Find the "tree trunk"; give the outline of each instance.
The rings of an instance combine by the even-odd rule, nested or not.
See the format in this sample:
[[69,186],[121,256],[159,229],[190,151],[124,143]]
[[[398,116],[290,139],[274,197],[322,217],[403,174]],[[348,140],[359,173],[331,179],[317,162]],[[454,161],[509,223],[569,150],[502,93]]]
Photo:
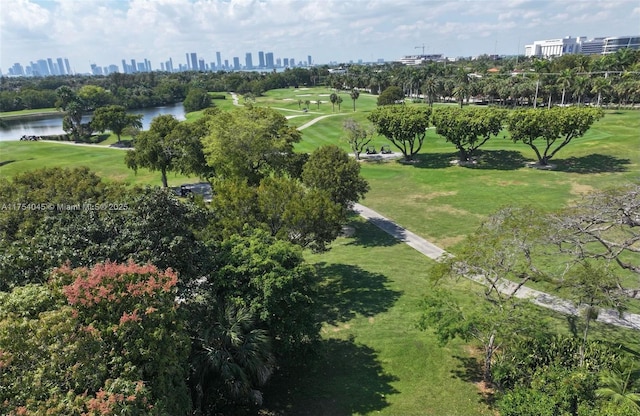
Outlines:
[[161,171],[162,175],[162,183],[164,188],[166,188],[168,187],[167,176],[166,168],[163,167]]
[[483,379],[485,383],[489,383],[492,381],[491,370],[491,366],[492,356],[494,351],[495,333],[494,331],[490,337],[489,341],[486,347],[485,356],[485,361]]

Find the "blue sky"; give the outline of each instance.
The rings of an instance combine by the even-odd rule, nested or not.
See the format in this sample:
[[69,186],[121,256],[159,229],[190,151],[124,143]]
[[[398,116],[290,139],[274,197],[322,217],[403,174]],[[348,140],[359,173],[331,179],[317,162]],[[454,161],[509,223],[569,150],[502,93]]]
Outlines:
[[156,69],[171,56],[175,64],[185,62],[185,52],[196,52],[208,62],[215,61],[215,52],[220,51],[224,60],[238,56],[243,64],[246,52],[252,52],[255,64],[258,51],[273,52],[276,57],[302,59],[311,54],[315,63],[384,59],[397,60],[403,55],[421,53],[423,44],[426,53],[440,53],[450,57],[497,53],[509,55],[524,51],[524,45],[535,40],[582,36],[592,37],[640,34],[640,0],[438,0],[103,0],[1,0],[0,5],[0,67],[4,74],[15,61],[24,65],[41,58],[68,57],[76,72],[88,72],[92,63],[102,66],[120,63],[122,59],[149,59]]

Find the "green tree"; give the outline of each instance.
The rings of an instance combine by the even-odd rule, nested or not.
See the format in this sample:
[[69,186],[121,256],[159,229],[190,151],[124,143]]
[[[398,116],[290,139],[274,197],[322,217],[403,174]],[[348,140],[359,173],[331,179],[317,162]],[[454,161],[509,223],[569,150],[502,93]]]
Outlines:
[[161,171],[161,178],[163,187],[168,187],[167,172],[174,170],[176,162],[179,157],[175,144],[170,135],[179,123],[177,119],[171,115],[161,115],[154,118],[151,123],[149,130],[141,133],[135,141],[134,150],[127,152],[125,158],[125,162],[127,166],[137,172],[138,168],[146,168],[152,171]]
[[360,154],[364,151],[366,146],[370,143],[372,139],[373,131],[370,129],[363,128],[358,122],[352,119],[346,119],[343,124],[343,130],[346,134],[346,139],[354,153],[355,159],[360,161]]
[[360,176],[360,163],[349,157],[346,152],[334,145],[327,145],[317,149],[310,155],[309,160],[305,163],[302,174],[302,181],[308,187],[322,190],[327,192],[333,202],[341,206],[345,211],[350,208],[352,204],[359,201],[369,189],[367,181]]
[[336,93],[332,93],[331,95],[330,93],[330,101],[332,104],[332,111],[335,111],[335,104],[336,104],[338,99],[338,95]]
[[387,88],[378,96],[377,103],[378,106],[383,106],[396,104],[404,100],[404,94],[401,88],[395,86],[391,86]]
[[562,94],[561,105],[564,105],[565,99],[566,90],[572,86],[575,78],[575,72],[571,69],[565,69],[559,74],[558,81],[562,87]]
[[111,92],[98,85],[85,85],[80,88],[77,93],[77,97],[81,100],[84,105],[86,111],[93,111],[98,108],[112,103],[113,99]]
[[599,386],[596,392],[597,397],[611,402],[618,407],[625,407],[631,410],[635,410],[635,414],[640,415],[640,369],[633,367],[633,364],[627,363],[620,363],[623,364],[601,373],[599,380]]
[[401,151],[407,161],[412,160],[422,147],[431,116],[431,108],[426,108],[403,106],[389,106],[377,108],[367,117],[374,125],[379,133],[386,137],[395,146]]
[[492,136],[496,136],[502,130],[502,123],[505,117],[505,112],[495,109],[484,109],[470,108],[465,110],[447,107],[436,109],[433,113],[432,121],[436,129],[436,133],[445,137],[447,141],[455,145],[460,154],[460,161],[469,161],[474,151],[487,142]]
[[274,342],[274,351],[281,356],[286,356],[293,351],[300,351],[318,339],[320,323],[317,319],[314,300],[317,296],[318,280],[313,268],[304,262],[301,249],[285,241],[278,240],[261,230],[247,230],[244,236],[236,235],[222,242],[218,249],[217,261],[218,265],[212,279],[213,284],[212,291],[216,298],[224,299],[230,305],[249,310],[256,319],[257,327],[268,330]]
[[356,100],[359,98],[360,94],[359,90],[357,88],[353,88],[350,93],[350,96],[353,102],[353,110],[355,113],[356,109]]
[[436,97],[438,89],[438,82],[435,77],[431,76],[425,80],[422,88],[422,92],[430,107],[432,107]]
[[198,88],[190,88],[184,101],[183,100],[183,105],[186,112],[192,112],[201,110],[207,108],[211,106],[212,102],[210,95],[205,90]]
[[209,123],[211,133],[203,139],[204,152],[208,165],[214,169],[217,175],[227,178],[237,177],[247,180],[250,185],[257,185],[263,177],[274,172],[281,172],[286,170],[287,164],[293,157],[293,145],[301,140],[300,132],[287,124],[286,118],[272,109],[257,107],[236,108],[233,112],[222,112],[213,117]]
[[130,127],[140,129],[142,128],[142,115],[138,115],[128,114],[123,106],[115,105],[97,108],[94,113],[91,121],[91,125],[94,130],[102,132],[109,130],[116,134],[119,142],[121,141],[121,135],[126,127]]
[[343,102],[343,98],[340,96],[338,96],[336,101],[338,105],[339,109],[340,112],[341,109],[341,103]]
[[[605,115],[601,110],[589,108],[570,107],[566,108],[556,108],[544,111],[539,111],[535,109],[516,110],[507,119],[508,128],[511,134],[511,138],[514,142],[521,141],[533,149],[540,165],[546,166],[551,158],[575,138],[583,136],[597,120]],[[535,141],[542,142],[543,149],[541,153]]]

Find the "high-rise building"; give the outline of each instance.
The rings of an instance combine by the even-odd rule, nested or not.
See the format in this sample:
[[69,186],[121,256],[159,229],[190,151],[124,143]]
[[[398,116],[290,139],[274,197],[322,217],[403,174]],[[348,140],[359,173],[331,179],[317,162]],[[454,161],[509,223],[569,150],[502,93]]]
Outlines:
[[135,59],[131,59],[131,73],[133,73],[137,72],[137,67],[138,69]]
[[258,52],[259,62],[259,66],[260,68],[264,68],[265,66],[265,59],[263,50]]
[[41,76],[47,76],[52,75],[49,71],[47,64],[47,61],[43,59],[39,59],[37,62],[38,75]]
[[283,63],[285,67],[288,67],[289,65],[289,58],[284,58]]
[[185,53],[186,61],[186,66],[187,70],[191,69],[190,62],[189,53]]
[[235,70],[239,70],[241,69],[240,64],[239,57],[233,57],[233,69]]
[[148,58],[145,58],[144,61],[145,70],[146,72],[150,72],[152,71],[151,66],[151,62],[146,59]]
[[52,59],[51,58],[47,58],[47,61],[49,73],[51,75],[58,75],[55,71]]
[[311,66],[312,64],[312,59],[311,55],[308,55],[307,58],[307,62],[308,66]]
[[223,69],[222,68],[221,52],[216,52],[217,68],[219,70]]
[[198,67],[199,71],[203,72],[207,70],[206,69],[205,60],[203,59],[199,59],[198,62]]
[[253,69],[252,56],[253,55],[249,52],[247,52],[245,58],[245,68],[248,69]]
[[229,69],[229,62],[226,58],[224,61],[224,69],[226,69],[224,70]]
[[66,71],[66,73],[69,75],[73,74],[72,73],[69,62],[67,58],[64,59]]
[[265,66],[267,68],[273,68],[275,67],[274,62],[274,56],[272,52],[269,52],[265,54],[265,61],[266,59]]
[[621,49],[632,49],[636,50],[640,49],[640,36],[621,36],[617,37],[608,37],[604,39],[603,51],[601,52],[604,54],[611,54]]
[[295,67],[295,60],[294,58],[290,58],[289,63],[290,67]]
[[197,53],[194,52],[190,54],[191,58],[191,70],[194,71],[198,71],[199,67],[198,66],[198,62]]
[[114,73],[118,72],[118,68],[117,65],[112,64],[108,66],[108,73]]
[[128,73],[129,73],[125,59],[122,59],[122,65],[123,73],[127,74]]
[[57,58],[57,64],[59,75],[63,75],[67,74],[65,72],[63,61],[61,57]]
[[18,76],[22,76],[25,74],[22,65],[19,63],[14,63],[14,65],[10,68],[9,69],[9,74],[11,75]]

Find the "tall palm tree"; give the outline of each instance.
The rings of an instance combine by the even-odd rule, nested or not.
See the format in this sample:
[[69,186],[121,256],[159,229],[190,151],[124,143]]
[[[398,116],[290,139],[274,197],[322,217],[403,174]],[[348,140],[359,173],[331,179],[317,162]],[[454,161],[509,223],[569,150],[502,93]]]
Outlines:
[[454,88],[452,93],[459,103],[459,104],[462,109],[464,100],[468,95],[468,89],[469,91],[468,85],[464,84],[460,84]]
[[562,87],[562,94],[561,105],[564,105],[566,90],[572,85],[574,77],[574,72],[570,69],[563,69],[558,77],[558,81]]
[[602,95],[607,93],[610,90],[611,86],[609,79],[606,77],[598,77],[593,80],[592,91],[593,93],[597,94],[597,106],[601,106]]
[[338,95],[335,93],[331,93],[329,99],[330,97],[330,101],[332,104],[332,112],[336,111],[335,110],[335,105],[338,100]]
[[438,88],[437,82],[435,77],[429,76],[425,81],[422,88],[424,96],[428,103],[431,108],[435,99]]
[[578,105],[582,104],[584,94],[586,93],[589,85],[589,79],[585,76],[578,76],[574,79],[573,86],[573,92],[578,98]]
[[353,110],[355,113],[356,109],[356,101],[359,97],[360,94],[358,89],[357,88],[353,88],[350,93],[350,96],[353,101]]

